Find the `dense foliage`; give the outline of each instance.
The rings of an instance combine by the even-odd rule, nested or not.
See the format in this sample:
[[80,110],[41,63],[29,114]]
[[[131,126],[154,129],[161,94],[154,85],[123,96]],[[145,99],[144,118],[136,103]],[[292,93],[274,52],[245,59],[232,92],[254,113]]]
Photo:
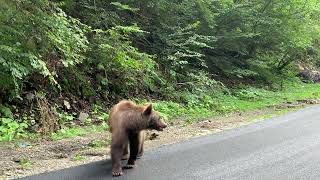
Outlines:
[[[10,111],[15,111],[19,119],[23,119],[20,111],[38,114],[39,118],[55,116],[54,114],[45,115],[45,111],[80,111],[95,103],[113,104],[117,99],[147,97],[186,103],[198,102],[216,92],[232,93],[228,89],[247,85],[275,89],[282,85],[281,81],[296,76],[298,64],[318,66],[320,54],[319,48],[320,32],[319,22],[320,16],[320,1],[314,0],[155,0],[0,0],[0,103],[2,108],[15,107]],[[0,117],[10,118],[0,122],[0,126],[8,126],[13,118],[0,112]]]

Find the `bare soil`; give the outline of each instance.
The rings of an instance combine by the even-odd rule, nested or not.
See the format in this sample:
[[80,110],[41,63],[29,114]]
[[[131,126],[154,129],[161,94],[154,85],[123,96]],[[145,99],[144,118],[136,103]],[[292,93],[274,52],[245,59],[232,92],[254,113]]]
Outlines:
[[[19,145],[19,142],[9,143],[0,143],[0,180],[17,178],[55,170],[62,169],[109,158],[110,148],[110,132],[97,133],[99,132],[82,137],[78,137],[56,141],[40,140],[27,144]],[[191,124],[187,124],[181,120],[176,120],[174,124],[165,129],[163,132],[149,131],[148,134],[148,139],[145,145],[146,151],[160,146],[187,140],[194,137],[203,136],[221,131],[238,127],[266,118],[279,115],[289,111],[304,107],[306,105],[320,103],[317,101],[302,101],[300,102],[283,104],[283,105],[253,111],[231,114],[227,116],[211,118]],[[96,147],[93,142],[101,142],[104,144]]]

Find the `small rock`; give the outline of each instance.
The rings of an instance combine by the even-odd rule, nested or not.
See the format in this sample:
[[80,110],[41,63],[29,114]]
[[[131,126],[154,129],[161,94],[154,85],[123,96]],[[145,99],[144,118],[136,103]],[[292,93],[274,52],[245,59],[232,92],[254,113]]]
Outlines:
[[21,162],[21,159],[17,157],[14,157],[12,160],[12,161],[17,163]]
[[25,148],[30,146],[30,143],[26,142],[21,142],[17,143],[17,146],[21,148]]
[[209,130],[202,130],[202,131],[197,133],[196,136],[202,136],[210,134],[212,132]]
[[287,108],[294,108],[298,106],[295,104],[289,104],[288,103]]
[[211,121],[207,120],[202,122],[201,123],[200,127],[203,128],[210,128]]
[[63,102],[65,107],[69,110],[71,107],[69,102],[65,100]]
[[29,93],[26,95],[26,99],[29,101],[30,101],[34,100],[35,96],[33,93]]
[[68,158],[68,155],[63,153],[59,153],[61,154],[56,154],[54,157],[58,159],[61,159]]
[[86,121],[89,116],[87,113],[82,112],[81,111],[78,118],[81,122],[85,122],[85,119]]
[[86,152],[85,155],[88,156],[100,156],[101,157],[105,155],[101,152]]
[[318,103],[317,100],[311,100],[310,99],[309,104],[317,104]]

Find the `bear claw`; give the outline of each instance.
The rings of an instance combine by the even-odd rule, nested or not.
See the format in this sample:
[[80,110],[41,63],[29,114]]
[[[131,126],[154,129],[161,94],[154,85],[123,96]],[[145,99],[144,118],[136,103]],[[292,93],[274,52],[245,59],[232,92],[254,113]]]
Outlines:
[[124,167],[127,169],[132,169],[136,167],[137,166],[132,164],[128,164]]

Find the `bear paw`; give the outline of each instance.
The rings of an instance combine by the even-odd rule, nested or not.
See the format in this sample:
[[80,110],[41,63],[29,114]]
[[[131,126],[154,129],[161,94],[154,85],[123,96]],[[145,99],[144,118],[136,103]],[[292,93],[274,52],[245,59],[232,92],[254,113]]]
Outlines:
[[113,170],[112,173],[113,176],[122,176],[123,174],[122,170]]

